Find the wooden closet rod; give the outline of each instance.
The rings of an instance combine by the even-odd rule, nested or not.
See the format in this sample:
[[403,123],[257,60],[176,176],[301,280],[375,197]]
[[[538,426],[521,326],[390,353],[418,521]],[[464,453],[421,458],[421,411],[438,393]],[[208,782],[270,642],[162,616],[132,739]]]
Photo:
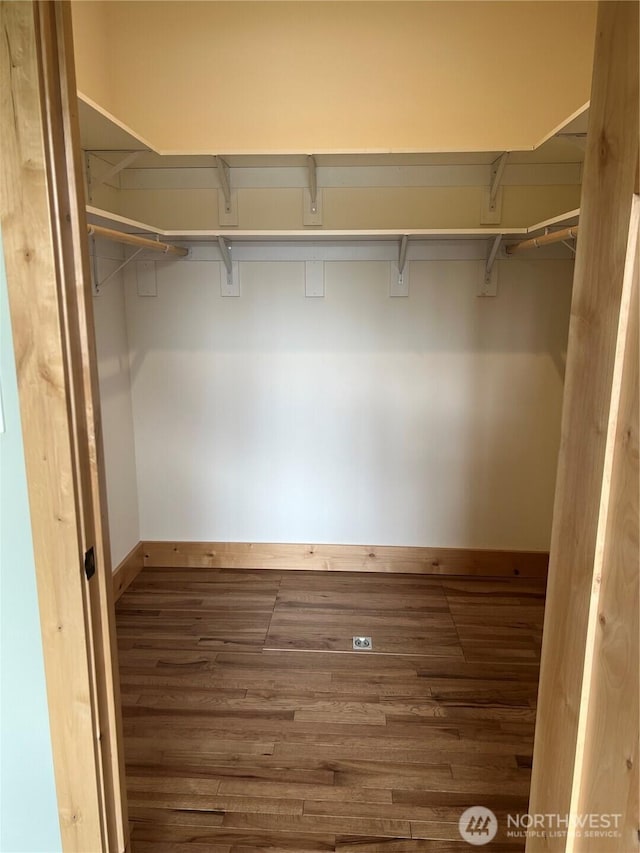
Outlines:
[[535,238],[531,238],[511,245],[506,245],[506,254],[512,254],[542,246],[564,241],[578,236],[579,225],[547,233]]
[[134,234],[126,233],[96,225],[87,224],[88,235],[93,235],[121,243],[138,247],[157,251],[182,257],[188,255],[188,250],[184,248],[157,241]]

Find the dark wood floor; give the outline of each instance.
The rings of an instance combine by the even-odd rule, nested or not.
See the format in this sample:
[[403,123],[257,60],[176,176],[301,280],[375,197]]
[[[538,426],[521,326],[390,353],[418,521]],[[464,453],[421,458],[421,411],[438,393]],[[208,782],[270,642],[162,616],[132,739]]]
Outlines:
[[[506,814],[527,811],[544,595],[544,582],[524,579],[487,580],[400,575],[251,571],[145,569],[117,604],[117,615],[130,815],[134,853],[248,853],[252,851],[340,851],[344,853],[464,853],[472,848],[459,837],[458,818],[468,806],[483,805],[497,812],[501,827],[497,838],[481,850],[521,851],[525,843],[505,837]],[[349,652],[354,634],[372,635],[374,652]]]

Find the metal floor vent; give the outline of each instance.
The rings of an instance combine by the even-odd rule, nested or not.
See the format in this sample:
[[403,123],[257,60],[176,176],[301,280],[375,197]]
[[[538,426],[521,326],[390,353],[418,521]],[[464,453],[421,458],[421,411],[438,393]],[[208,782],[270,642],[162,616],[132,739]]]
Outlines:
[[353,636],[353,650],[372,650],[372,638],[363,636]]

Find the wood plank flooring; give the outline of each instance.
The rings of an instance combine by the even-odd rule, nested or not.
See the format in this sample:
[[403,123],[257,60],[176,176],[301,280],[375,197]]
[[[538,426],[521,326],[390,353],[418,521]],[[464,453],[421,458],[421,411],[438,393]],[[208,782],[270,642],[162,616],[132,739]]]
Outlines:
[[[458,819],[467,807],[481,804],[496,812],[501,828],[484,851],[523,851],[525,841],[506,837],[506,816],[527,810],[545,583],[536,579],[471,579],[402,575],[146,568],[116,605],[133,853],[222,853],[339,851],[343,853],[463,853],[472,848],[459,836]],[[351,652],[353,635],[373,636],[373,651]]]

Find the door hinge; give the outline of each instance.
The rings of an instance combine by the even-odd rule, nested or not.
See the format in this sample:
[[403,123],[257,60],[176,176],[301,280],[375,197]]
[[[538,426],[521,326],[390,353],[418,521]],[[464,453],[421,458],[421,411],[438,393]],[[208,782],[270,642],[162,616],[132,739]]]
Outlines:
[[87,580],[90,580],[95,573],[96,568],[95,555],[95,551],[93,546],[85,553],[84,562],[84,568]]

